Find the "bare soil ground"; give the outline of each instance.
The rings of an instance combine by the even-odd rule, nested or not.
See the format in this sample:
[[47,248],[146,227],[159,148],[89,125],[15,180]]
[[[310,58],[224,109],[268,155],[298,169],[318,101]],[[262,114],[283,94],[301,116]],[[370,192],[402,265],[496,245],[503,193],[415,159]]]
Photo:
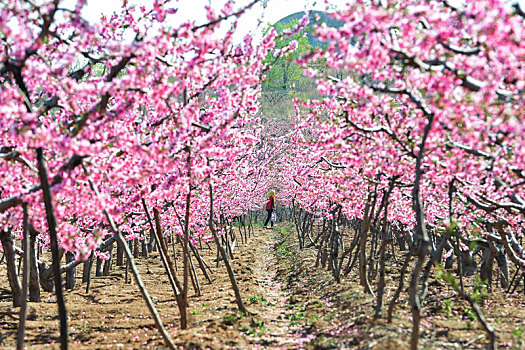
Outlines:
[[[313,250],[300,250],[288,230],[282,230],[278,237],[278,246],[274,247],[278,263],[277,278],[287,281],[285,288],[292,296],[287,304],[296,305],[302,312],[297,314],[301,318],[299,332],[308,332],[312,338],[305,348],[324,349],[409,349],[412,321],[406,289],[409,283],[409,272],[405,278],[405,290],[396,304],[392,323],[387,323],[385,319],[375,320],[373,316],[376,298],[365,293],[359,283],[357,271],[352,272],[337,285],[328,269],[315,267],[316,255]],[[425,349],[484,349],[488,347],[488,338],[466,301],[460,299],[452,288],[444,282],[431,277],[429,293],[424,306],[424,314],[421,324],[421,337],[418,348]],[[514,349],[525,349],[525,293],[506,294],[500,288],[485,297],[481,307],[489,323],[496,330],[499,348]],[[397,257],[397,262],[391,263],[386,267],[386,283],[383,313],[386,319],[386,310],[397,287],[402,261],[401,257]],[[465,287],[473,284],[472,278],[464,278]]]
[[[238,313],[233,292],[224,265],[215,266],[216,250],[203,249],[201,254],[213,271],[213,284],[207,284],[203,276],[198,274],[202,292],[199,297],[190,289],[189,307],[190,327],[186,330],[180,330],[177,305],[157,252],[136,260],[144,282],[171,336],[182,349],[245,349],[268,348],[293,349],[408,349],[411,323],[405,292],[397,306],[392,324],[373,319],[374,298],[364,293],[352,273],[340,284],[336,284],[328,271],[315,266],[315,252],[311,250],[299,250],[287,226],[272,231],[257,229],[248,242],[237,247],[232,262],[244,300],[251,314],[247,316]],[[71,349],[165,349],[164,345],[137,287],[124,281],[124,268],[115,267],[109,277],[93,278],[90,292],[86,293],[79,275],[76,289],[66,292]],[[459,349],[484,348],[489,342],[479,324],[468,311],[468,305],[456,297],[455,293],[440,282],[435,281],[425,309],[421,344],[422,349]],[[490,322],[497,330],[499,345],[504,348],[525,349],[525,297],[522,293],[509,295],[495,291],[489,297],[482,308]],[[26,343],[28,349],[59,348],[59,324],[54,294],[42,293],[42,303],[30,303],[27,322]],[[10,301],[0,301],[0,348],[11,349],[16,345],[17,320],[4,314],[13,310]],[[387,282],[385,301],[387,306],[396,284]],[[0,287],[8,288],[4,264],[0,270]],[[388,268],[392,272],[400,267],[394,264]]]

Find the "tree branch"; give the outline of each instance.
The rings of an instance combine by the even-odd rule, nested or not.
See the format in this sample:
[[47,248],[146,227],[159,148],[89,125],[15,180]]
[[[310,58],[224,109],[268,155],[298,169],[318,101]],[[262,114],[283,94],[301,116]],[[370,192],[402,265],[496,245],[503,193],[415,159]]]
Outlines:
[[[67,171],[71,171],[76,167],[81,164],[81,160],[85,157],[74,154],[67,163],[62,166],[54,177],[49,187],[51,187],[62,182],[63,180],[62,174]],[[19,205],[23,203],[22,197],[24,194],[19,194],[21,195],[10,197],[1,201],[0,202],[0,213],[5,211],[11,208]],[[25,193],[26,194],[33,193],[41,189],[41,185],[35,186]]]

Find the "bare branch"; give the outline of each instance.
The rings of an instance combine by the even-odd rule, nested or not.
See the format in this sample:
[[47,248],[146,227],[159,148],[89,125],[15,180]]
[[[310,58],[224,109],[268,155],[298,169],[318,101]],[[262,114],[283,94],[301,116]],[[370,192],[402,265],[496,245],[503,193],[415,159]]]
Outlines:
[[442,42],[443,47],[455,53],[469,56],[479,54],[481,51],[481,47],[477,46],[476,47],[464,48],[453,44],[443,43]]
[[495,159],[493,155],[483,151],[473,149],[465,145],[463,145],[453,141],[448,141],[445,145],[449,148],[458,148],[465,151],[466,153],[477,156],[485,158],[490,160]]
[[[63,180],[62,174],[73,169],[80,164],[83,157],[75,154],[70,159],[67,163],[62,166],[54,177],[49,187],[51,187],[62,182]],[[22,197],[24,194],[20,194],[21,195],[10,197],[1,201],[0,202],[0,213],[5,211],[11,208],[19,205],[23,203]],[[41,185],[37,185],[32,188],[28,191],[25,194],[31,193],[37,192],[41,189]]]
[[515,2],[513,5],[513,7],[516,12],[516,14],[520,15],[520,16],[525,18],[525,10],[521,8],[520,2]]
[[220,22],[232,17],[237,17],[244,13],[244,12],[252,7],[257,3],[261,1],[259,0],[254,0],[246,6],[235,12],[229,15],[220,17],[208,23],[193,27],[192,30],[195,31],[202,28],[212,26]]
[[347,167],[347,166],[340,163],[334,163],[330,161],[323,156],[320,159],[320,160],[325,162],[333,168],[344,169],[348,168]]
[[0,149],[0,158],[2,158],[9,161],[17,161],[27,166],[32,172],[37,173],[39,173],[37,169],[29,160],[22,156],[20,154],[18,151],[14,150],[7,153]]

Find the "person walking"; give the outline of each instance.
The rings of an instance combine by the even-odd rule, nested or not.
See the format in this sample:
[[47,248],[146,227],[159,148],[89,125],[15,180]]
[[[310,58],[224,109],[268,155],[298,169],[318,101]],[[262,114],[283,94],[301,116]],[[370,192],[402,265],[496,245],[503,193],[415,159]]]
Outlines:
[[264,228],[268,228],[267,226],[270,221],[271,225],[271,228],[273,228],[273,224],[272,215],[274,211],[276,206],[275,191],[271,190],[269,193],[269,196],[268,201],[266,205],[266,209],[268,214],[267,218],[264,224]]

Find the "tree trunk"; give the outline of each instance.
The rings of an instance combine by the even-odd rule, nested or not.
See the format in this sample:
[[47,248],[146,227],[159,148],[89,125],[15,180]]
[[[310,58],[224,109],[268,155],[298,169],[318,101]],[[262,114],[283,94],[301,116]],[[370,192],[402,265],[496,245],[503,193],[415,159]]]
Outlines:
[[28,219],[27,204],[23,203],[23,238],[22,247],[24,251],[23,260],[23,277],[22,282],[21,305],[19,315],[19,324],[17,332],[17,350],[23,350],[24,344],[27,310],[27,298],[28,290],[29,270],[31,254],[29,254],[30,246],[30,239],[28,231]]
[[146,242],[146,238],[144,237],[141,242],[141,245],[142,257],[147,258],[148,254],[148,246]]
[[93,264],[94,258],[94,252],[92,251],[90,256],[88,260],[88,264],[86,272],[86,293],[89,293],[90,284],[91,280],[91,272]]
[[84,261],[83,265],[82,278],[82,283],[86,283],[88,279],[89,269],[90,262],[91,256],[85,261]]
[[14,241],[10,231],[2,230],[4,231],[0,231],[0,239],[4,251],[7,268],[7,272],[9,284],[11,289],[12,297],[13,307],[19,307],[21,304],[21,285],[17,275],[14,247]]
[[29,230],[30,236],[30,245],[29,249],[30,259],[30,268],[29,291],[29,301],[34,302],[41,302],[40,291],[40,285],[38,268],[37,264],[36,249],[36,237],[38,233],[30,224]]
[[[183,252],[183,283],[181,296],[182,306],[181,321],[183,312],[186,317],[187,304],[187,300],[189,285],[188,287],[189,277],[189,260],[188,255],[189,233],[190,206],[191,198],[191,186],[188,186],[188,192],[186,196],[186,203],[184,225],[184,235],[182,244]],[[181,329],[187,329],[187,323],[183,324],[181,323]],[[188,163],[190,163],[189,158],[189,151],[188,154]]]
[[370,222],[370,205],[369,200],[365,206],[365,215],[363,220],[361,224],[360,238],[359,257],[359,276],[360,284],[365,288],[365,292],[369,294],[373,294],[371,287],[367,278],[366,267],[366,246],[367,238]]
[[[76,285],[76,267],[75,267],[70,270],[66,272],[66,281],[65,285],[66,289],[74,289]],[[76,260],[73,252],[68,251],[67,253],[66,251],[66,263],[72,262]]]
[[67,350],[68,346],[67,312],[63,295],[60,268],[60,264],[56,226],[56,220],[53,212],[52,201],[47,174],[45,163],[44,165],[43,151],[41,147],[36,150],[37,154],[38,170],[41,184],[46,212],[47,225],[49,230],[50,242],[53,264],[53,271],[57,301],[59,311],[60,325],[60,332],[61,350]]
[[[412,323],[413,321],[411,340],[411,350],[417,350],[419,341],[420,329],[419,330],[421,316],[422,306],[425,296],[424,294],[417,295],[417,286],[426,256],[428,253],[429,239],[424,220],[424,209],[420,189],[421,178],[423,173],[421,167],[427,138],[432,126],[434,118],[434,114],[427,114],[428,121],[423,134],[416,160],[415,171],[415,179],[412,194],[412,205],[416,219],[414,246],[416,254],[417,260],[412,273],[409,289],[409,296],[412,309]],[[419,247],[415,246],[419,243]]]
[[113,247],[114,247],[113,243],[108,247],[109,259],[104,261],[103,271],[103,275],[105,276],[109,276],[110,272],[111,265],[113,257]]
[[204,262],[200,256],[197,249],[192,245],[190,245],[190,247],[193,253],[196,258],[199,265],[204,275],[210,284],[212,283],[212,281],[207,271],[206,272],[206,267]]
[[473,276],[477,271],[477,263],[471,251],[462,251],[461,253],[462,257],[461,258],[463,266],[462,267],[463,276]]
[[509,276],[508,261],[505,253],[503,248],[499,247],[498,248],[498,253],[496,257],[496,260],[498,264],[501,274],[500,284],[501,288],[507,288],[508,286],[509,280]]
[[139,243],[137,238],[136,237],[133,241],[133,254],[134,258],[138,258],[139,256]]
[[480,271],[480,277],[482,281],[486,281],[490,289],[492,289],[492,280],[494,261],[494,256],[493,252],[491,248],[492,243],[489,241],[489,246],[483,248],[482,253],[482,261]]
[[116,261],[116,265],[119,266],[123,266],[124,264],[124,251],[122,245],[123,244],[117,243]]
[[154,240],[155,235],[155,231],[151,217],[144,198],[142,198],[141,201],[147,217],[147,220],[150,226],[150,240],[148,244],[148,252],[156,251],[155,250],[155,238]]
[[195,292],[196,290],[197,296],[200,296],[201,295],[200,286],[197,274],[192,260],[191,253],[190,251],[189,254],[189,259],[191,270],[190,276],[192,276],[192,282]]
[[95,276],[102,276],[102,272],[103,260],[97,256],[96,261]]

